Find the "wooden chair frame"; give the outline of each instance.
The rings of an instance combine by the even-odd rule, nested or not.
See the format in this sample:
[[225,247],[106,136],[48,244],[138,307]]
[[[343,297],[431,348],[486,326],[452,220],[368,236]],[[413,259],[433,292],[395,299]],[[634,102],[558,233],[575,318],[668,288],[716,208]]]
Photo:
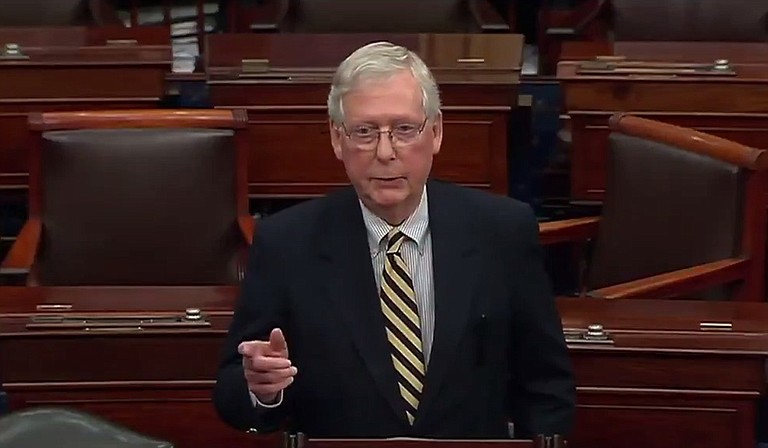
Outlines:
[[[609,127],[611,131],[657,142],[720,160],[740,167],[746,171],[742,228],[741,256],[717,261],[586,292],[589,296],[610,299],[641,298],[648,299],[684,296],[700,290],[739,281],[741,286],[735,291],[733,300],[744,301],[765,301],[766,209],[765,205],[766,173],[768,166],[768,152],[698,131],[618,112],[609,119]],[[588,217],[542,223],[540,227],[540,237],[543,245],[587,240],[598,236],[600,217]]]
[[254,218],[250,217],[248,203],[247,154],[247,137],[244,131],[247,125],[247,113],[243,110],[226,110],[222,109],[206,110],[191,109],[187,110],[158,109],[156,110],[129,110],[33,113],[29,115],[28,126],[31,132],[29,149],[30,153],[29,194],[29,216],[0,267],[0,276],[26,276],[29,283],[40,245],[43,230],[42,221],[42,202],[43,195],[41,165],[42,137],[44,132],[62,130],[140,128],[193,128],[230,129],[234,130],[236,182],[236,202],[239,228],[246,244],[250,246],[255,226]]

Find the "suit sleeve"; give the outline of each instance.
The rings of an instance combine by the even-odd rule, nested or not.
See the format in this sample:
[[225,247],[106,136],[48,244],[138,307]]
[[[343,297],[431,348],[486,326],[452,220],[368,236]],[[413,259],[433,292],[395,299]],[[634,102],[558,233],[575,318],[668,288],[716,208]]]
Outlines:
[[516,225],[517,230],[511,237],[515,241],[509,249],[515,271],[512,276],[515,286],[518,318],[514,320],[515,328],[510,346],[512,351],[514,399],[512,405],[516,437],[530,438],[540,434],[547,435],[557,434],[567,436],[572,429],[575,407],[575,383],[569,353],[565,340],[560,316],[556,308],[549,278],[545,271],[537,221],[531,210],[527,207],[522,225]]
[[238,352],[238,346],[242,341],[257,340],[268,340],[272,328],[280,328],[286,331],[286,306],[287,284],[279,246],[282,240],[266,219],[259,225],[249,252],[246,276],[241,285],[240,295],[224,346],[213,395],[215,407],[221,419],[236,429],[245,430],[253,430],[263,433],[277,431],[288,414],[290,395],[286,393],[280,406],[272,407],[254,406],[244,375],[242,364],[242,357]]

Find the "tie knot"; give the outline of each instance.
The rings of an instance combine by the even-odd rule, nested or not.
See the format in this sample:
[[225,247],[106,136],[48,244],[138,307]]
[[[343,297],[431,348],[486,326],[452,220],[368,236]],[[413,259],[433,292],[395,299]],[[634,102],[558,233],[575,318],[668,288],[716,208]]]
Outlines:
[[407,237],[403,232],[398,229],[393,229],[388,233],[387,254],[399,253],[401,247],[403,243]]

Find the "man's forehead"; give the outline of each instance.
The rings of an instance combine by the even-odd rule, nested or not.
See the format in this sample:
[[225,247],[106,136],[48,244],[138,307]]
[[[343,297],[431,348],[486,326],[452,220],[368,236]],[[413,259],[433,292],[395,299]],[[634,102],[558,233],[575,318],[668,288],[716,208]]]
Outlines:
[[395,88],[401,89],[410,88],[421,90],[417,80],[409,70],[401,70],[390,74],[379,74],[375,73],[360,76],[353,85],[351,91],[359,91]]

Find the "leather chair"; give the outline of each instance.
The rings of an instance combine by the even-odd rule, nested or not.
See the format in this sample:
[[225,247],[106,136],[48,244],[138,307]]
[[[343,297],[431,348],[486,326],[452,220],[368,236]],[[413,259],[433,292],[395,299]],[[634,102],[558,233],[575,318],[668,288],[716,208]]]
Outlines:
[[[540,20],[542,24],[539,40],[545,73],[554,73],[562,52],[564,42],[581,42],[580,47],[592,58],[595,54],[612,54],[612,43],[633,41],[638,42],[654,41],[711,42],[768,42],[768,3],[751,0],[579,0],[575,6],[561,11],[544,6]],[[571,47],[568,58],[581,59],[580,52]]]
[[0,0],[0,27],[11,27],[22,26],[26,27],[45,26],[95,25],[114,24],[118,22],[113,9],[106,0]]
[[253,220],[248,213],[246,167],[245,110],[127,110],[120,111],[35,113],[30,115],[31,140],[29,217],[0,268],[2,275],[25,275],[27,285],[150,285],[157,286],[238,284],[244,270],[244,260],[254,229]]
[[601,298],[712,298],[764,301],[764,272],[766,225],[765,195],[768,158],[766,152],[700,132],[625,114],[615,114],[610,120],[608,182],[601,216],[551,222],[540,224],[542,243],[547,244],[575,241],[593,240],[592,251],[586,258],[580,288],[583,295]]
[[749,0],[655,0],[610,0],[613,35],[615,41],[655,41],[768,42],[768,2]]
[[611,41],[698,41],[721,42],[768,42],[768,4],[751,0],[733,0],[729,1],[715,0],[583,0],[552,25],[552,21],[545,18],[544,35],[557,36],[562,39],[575,40],[607,38],[603,33],[610,34]]
[[32,408],[14,412],[0,418],[0,448],[41,448],[45,447],[68,448],[174,448],[171,443],[142,435],[92,415],[70,409],[50,408]]
[[306,33],[463,33],[490,32],[510,32],[509,26],[487,0],[328,0],[278,0],[279,4],[277,17],[274,23],[258,23],[250,25],[253,31],[277,30],[281,32]]

